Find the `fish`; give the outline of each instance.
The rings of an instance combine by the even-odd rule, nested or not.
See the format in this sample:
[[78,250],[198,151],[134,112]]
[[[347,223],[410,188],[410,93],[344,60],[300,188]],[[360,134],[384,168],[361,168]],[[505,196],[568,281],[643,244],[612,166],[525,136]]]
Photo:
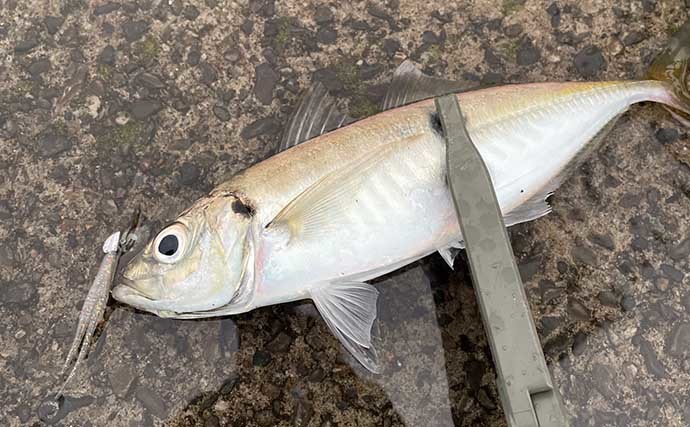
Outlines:
[[361,365],[376,374],[382,370],[371,332],[376,317],[378,290],[367,282],[438,251],[452,269],[455,255],[464,245],[447,181],[444,132],[432,98],[454,92],[464,115],[467,131],[486,164],[506,226],[534,220],[552,211],[547,199],[592,150],[596,148],[621,115],[633,104],[650,100],[663,105],[678,119],[687,124],[690,111],[688,68],[690,56],[690,24],[685,24],[651,66],[648,78],[634,81],[570,82],[520,84],[469,90],[459,82],[425,75],[407,60],[397,68],[379,114],[356,121],[339,111],[336,102],[320,84],[313,85],[302,98],[285,129],[278,153],[240,172],[191,205],[159,233],[130,261],[112,294],[116,300],[163,317],[186,319],[233,315],[270,305],[311,299],[330,330]]

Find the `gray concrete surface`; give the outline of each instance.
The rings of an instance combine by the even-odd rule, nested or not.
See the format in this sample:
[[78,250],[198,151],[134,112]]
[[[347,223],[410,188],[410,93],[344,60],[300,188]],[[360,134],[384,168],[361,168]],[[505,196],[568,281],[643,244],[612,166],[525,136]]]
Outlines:
[[[434,2],[403,1],[363,2],[175,0],[134,2],[2,0],[0,4],[0,417],[4,426],[41,425],[37,413],[43,397],[57,386],[56,376],[70,343],[78,313],[99,259],[99,244],[114,229],[123,228],[132,209],[140,204],[156,229],[224,178],[272,154],[299,91],[318,79],[348,104],[351,114],[361,117],[375,112],[389,74],[403,58],[412,58],[430,73],[476,83],[624,79],[638,78],[672,31],[689,17],[683,0],[626,2],[525,0]],[[56,424],[77,426],[200,425],[264,426],[413,425],[503,426],[492,364],[463,259],[451,273],[436,255],[379,281],[381,314],[378,329],[387,372],[373,377],[351,362],[308,303],[266,308],[232,318],[182,322],[157,318],[112,304],[97,345],[80,376],[71,385]],[[682,426],[690,424],[690,145],[687,132],[656,105],[642,105],[625,115],[603,145],[553,198],[554,214],[530,224],[515,227],[511,234],[546,353],[576,426]]]

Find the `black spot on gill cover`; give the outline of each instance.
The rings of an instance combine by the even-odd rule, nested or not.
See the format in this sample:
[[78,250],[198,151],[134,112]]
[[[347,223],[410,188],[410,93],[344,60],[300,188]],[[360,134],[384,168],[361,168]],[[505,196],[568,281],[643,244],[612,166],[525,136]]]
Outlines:
[[240,200],[238,199],[237,199],[233,201],[231,206],[233,211],[234,212],[241,215],[248,217],[253,215],[253,209],[249,206]]

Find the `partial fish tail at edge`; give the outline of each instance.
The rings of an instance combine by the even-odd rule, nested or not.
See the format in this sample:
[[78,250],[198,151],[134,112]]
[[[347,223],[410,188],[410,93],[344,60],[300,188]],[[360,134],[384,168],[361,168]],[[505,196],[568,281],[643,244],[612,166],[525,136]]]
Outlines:
[[648,72],[648,78],[666,83],[669,98],[658,101],[665,103],[664,107],[677,121],[690,128],[690,19],[670,38],[665,49],[655,59]]

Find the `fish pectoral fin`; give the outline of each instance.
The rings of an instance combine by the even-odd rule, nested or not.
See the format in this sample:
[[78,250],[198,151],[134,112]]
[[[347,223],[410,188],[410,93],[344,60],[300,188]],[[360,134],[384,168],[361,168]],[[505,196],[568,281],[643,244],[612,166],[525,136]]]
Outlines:
[[438,252],[452,270],[454,270],[454,261],[458,254],[460,249],[464,249],[464,243],[461,241],[457,242],[454,242],[447,246],[443,247],[437,249]]
[[277,152],[284,151],[305,141],[353,122],[355,120],[339,111],[334,98],[330,96],[327,90],[322,83],[316,82],[303,94],[286,127]]
[[393,149],[393,143],[383,147],[379,147],[360,158],[328,174],[310,186],[284,207],[266,227],[270,230],[288,230],[290,241],[297,237],[302,238],[320,237],[331,232],[335,232],[347,222],[347,216],[349,209],[353,203],[357,203],[357,195],[362,189],[374,170],[375,166],[385,159]]
[[460,82],[439,78],[429,76],[424,74],[416,67],[412,61],[406,60],[399,65],[394,74],[385,96],[382,106],[382,110],[386,110],[398,107],[422,100],[452,93],[461,92],[468,89],[468,86]]
[[359,282],[334,282],[315,287],[311,291],[311,297],[319,312],[332,332],[342,344],[365,368],[374,373],[381,373],[377,354],[372,344],[371,329],[376,318],[378,291],[371,285]]

